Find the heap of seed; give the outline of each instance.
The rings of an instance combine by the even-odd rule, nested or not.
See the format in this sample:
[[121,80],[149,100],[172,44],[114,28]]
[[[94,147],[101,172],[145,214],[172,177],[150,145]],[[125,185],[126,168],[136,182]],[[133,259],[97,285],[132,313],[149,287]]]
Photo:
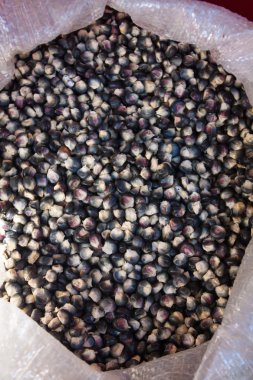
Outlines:
[[41,46],[30,54],[16,58],[15,80],[0,93],[0,237],[8,277],[0,292],[3,297],[19,307],[82,359],[104,370],[131,366],[147,360],[202,344],[210,338],[221,322],[232,285],[249,239],[253,220],[252,194],[253,182],[253,134],[252,129],[253,111],[239,82],[210,59],[209,54],[190,45],[162,39],[139,28],[125,14],[107,10],[103,18],[89,27],[59,38],[50,44]]

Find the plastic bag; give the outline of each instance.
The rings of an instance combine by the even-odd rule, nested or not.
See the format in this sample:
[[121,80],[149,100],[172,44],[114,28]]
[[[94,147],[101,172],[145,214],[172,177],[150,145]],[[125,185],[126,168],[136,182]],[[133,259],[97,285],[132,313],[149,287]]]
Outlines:
[[[246,251],[229,299],[222,325],[208,344],[168,356],[128,369],[112,371],[105,373],[97,372],[75,356],[21,311],[0,299],[0,360],[1,380],[47,380],[88,380],[118,380],[150,380],[154,379],[183,380],[192,379],[196,380],[241,379],[253,379],[253,279],[252,275],[253,261],[253,238]],[[70,0],[3,0],[0,4],[0,87],[4,86],[13,76],[13,58],[15,54],[29,51],[36,46],[51,40],[61,33],[65,34],[85,26],[102,16],[106,3],[116,9],[128,13],[136,24],[161,36],[184,42],[192,43],[203,49],[209,49],[215,59],[242,81],[252,103],[253,101],[253,79],[251,75],[253,60],[253,23],[222,8],[198,1],[190,0],[139,0],[135,1],[127,0]],[[0,261],[0,279],[3,279],[3,267]]]

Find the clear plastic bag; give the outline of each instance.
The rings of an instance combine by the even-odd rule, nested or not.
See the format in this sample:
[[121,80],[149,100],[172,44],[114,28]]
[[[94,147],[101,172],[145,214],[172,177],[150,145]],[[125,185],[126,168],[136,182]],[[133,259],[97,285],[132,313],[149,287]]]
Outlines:
[[[253,379],[253,239],[247,249],[233,287],[222,324],[210,342],[201,346],[168,356],[128,369],[113,371],[105,373],[97,372],[79,359],[22,312],[12,305],[0,299],[0,380],[70,380],[107,380],[150,380],[154,379],[183,380]],[[253,65],[253,23],[225,9],[202,2],[191,0],[108,0],[70,0],[5,0],[0,3],[0,85],[1,89],[13,76],[13,58],[15,54],[29,51],[36,46],[51,40],[61,33],[65,34],[85,26],[102,16],[106,3],[116,9],[128,13],[136,24],[162,36],[176,40],[195,44],[203,49],[209,49],[216,60],[243,82],[249,98],[253,103],[253,79],[251,72]],[[3,280],[4,274],[2,263],[0,261],[0,280]]]

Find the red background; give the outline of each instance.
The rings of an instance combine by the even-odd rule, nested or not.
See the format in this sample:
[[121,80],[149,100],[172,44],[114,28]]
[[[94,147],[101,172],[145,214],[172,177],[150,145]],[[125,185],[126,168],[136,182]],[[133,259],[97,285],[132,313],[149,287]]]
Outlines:
[[206,0],[210,3],[211,3],[222,6],[247,18],[252,21],[253,21],[253,1],[251,0]]

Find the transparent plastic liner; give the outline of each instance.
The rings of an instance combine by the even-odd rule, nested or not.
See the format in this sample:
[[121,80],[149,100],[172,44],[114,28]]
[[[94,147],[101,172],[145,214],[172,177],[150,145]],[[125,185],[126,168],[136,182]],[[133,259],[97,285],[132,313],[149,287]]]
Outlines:
[[[90,366],[78,358],[21,311],[4,300],[0,300],[0,376],[1,380],[116,380],[191,380],[248,380],[253,380],[253,238],[247,248],[229,299],[222,324],[209,343],[127,369],[105,372],[97,372]],[[186,0],[148,0],[144,1],[120,0],[67,0],[13,0],[0,2],[0,88],[7,84],[14,74],[14,54],[28,52],[38,45],[49,41],[61,34],[65,34],[88,25],[103,15],[106,4],[118,10],[128,13],[136,24],[163,37],[194,44],[203,49],[210,50],[212,55],[227,71],[232,73],[243,83],[250,101],[253,102],[253,24],[244,18],[229,11],[202,1]],[[5,278],[3,264],[0,260],[0,282]],[[0,247],[0,256],[4,246]]]

